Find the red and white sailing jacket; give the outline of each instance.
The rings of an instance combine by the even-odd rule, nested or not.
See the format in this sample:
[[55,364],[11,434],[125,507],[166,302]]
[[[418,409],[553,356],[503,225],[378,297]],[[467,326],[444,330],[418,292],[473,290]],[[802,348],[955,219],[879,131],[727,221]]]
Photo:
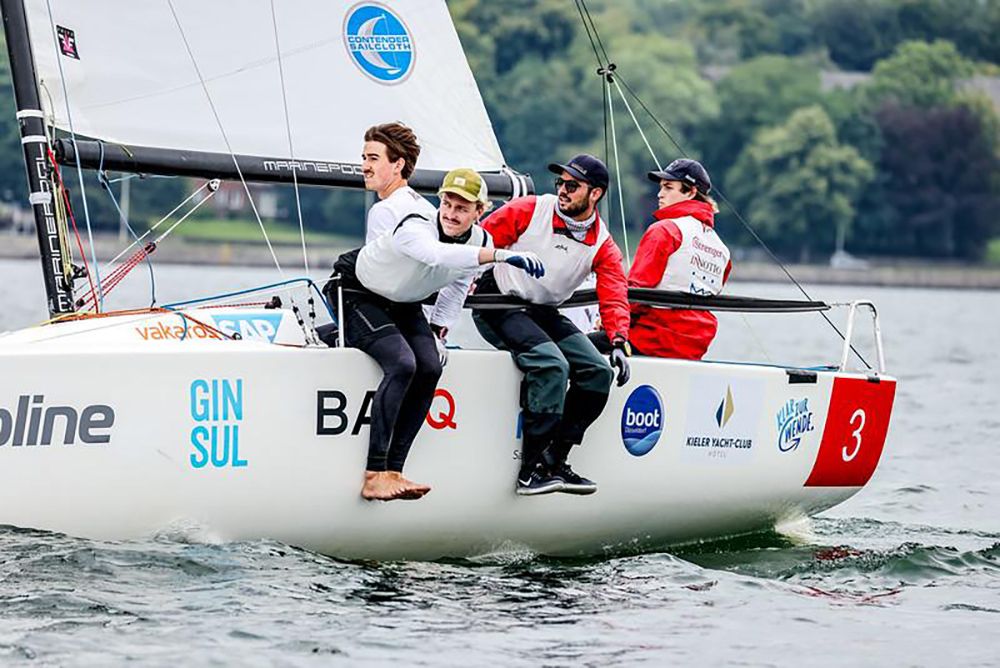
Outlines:
[[[654,220],[640,241],[628,278],[628,286],[675,290],[702,295],[719,295],[732,267],[729,250],[714,230],[714,214],[711,204],[695,200],[688,200],[653,212]],[[717,331],[717,320],[713,313],[703,311],[669,309],[636,304],[631,307],[631,342],[644,355],[688,359],[702,359]]]
[[596,288],[602,322],[610,341],[619,336],[629,338],[629,316],[626,280],[622,266],[622,255],[599,215],[582,241],[576,241],[556,212],[558,200],[554,194],[516,198],[486,218],[482,225],[493,238],[496,248],[535,252],[544,263],[545,275],[539,279],[529,277],[527,273],[505,264],[497,264],[493,270],[498,286],[503,294],[515,295],[535,304],[558,305],[565,301],[593,271],[596,276]]

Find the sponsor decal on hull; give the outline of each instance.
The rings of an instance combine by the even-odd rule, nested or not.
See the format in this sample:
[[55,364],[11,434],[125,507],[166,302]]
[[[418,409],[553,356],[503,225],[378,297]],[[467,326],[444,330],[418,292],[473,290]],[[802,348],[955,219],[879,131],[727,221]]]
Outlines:
[[871,382],[862,378],[835,378],[826,422],[816,461],[804,486],[852,487],[866,484],[874,472],[880,459],[886,438],[896,385],[894,381]]
[[777,449],[782,452],[788,452],[796,450],[799,446],[804,435],[814,431],[813,414],[807,397],[802,399],[789,399],[777,413],[775,417],[777,430]]
[[242,379],[196,379],[189,386],[190,417],[195,424],[190,433],[190,443],[192,451],[188,458],[193,469],[216,468],[243,468],[248,466],[248,460],[240,455],[240,427],[243,420],[244,385]]
[[[319,390],[317,394],[316,415],[316,436],[337,436],[349,431],[350,436],[359,436],[363,427],[371,425],[371,413],[375,390],[367,390],[357,410],[350,408],[347,394],[339,390]],[[458,425],[456,421],[457,403],[452,393],[445,388],[436,388],[431,406],[425,419],[427,424],[435,430],[457,429]]]
[[691,383],[686,436],[683,449],[688,457],[710,461],[744,461],[752,457],[764,393],[764,381],[753,379],[736,379],[714,376],[696,376]]
[[624,404],[621,419],[621,435],[626,450],[635,457],[647,455],[656,445],[662,434],[665,419],[663,401],[656,389],[649,385],[642,385],[633,390]]
[[111,431],[116,419],[115,411],[111,406],[103,404],[86,405],[81,410],[73,406],[47,404],[43,394],[33,395],[20,395],[14,407],[0,407],[0,446],[45,446],[54,444],[71,445],[78,443],[89,444],[108,444],[111,439]]

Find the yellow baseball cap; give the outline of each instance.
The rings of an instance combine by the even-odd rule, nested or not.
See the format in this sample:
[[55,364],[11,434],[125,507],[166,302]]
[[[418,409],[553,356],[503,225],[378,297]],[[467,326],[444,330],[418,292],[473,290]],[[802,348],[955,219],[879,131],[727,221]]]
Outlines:
[[451,193],[471,202],[489,203],[486,184],[479,173],[469,168],[458,168],[447,173],[438,192],[439,196],[444,193]]

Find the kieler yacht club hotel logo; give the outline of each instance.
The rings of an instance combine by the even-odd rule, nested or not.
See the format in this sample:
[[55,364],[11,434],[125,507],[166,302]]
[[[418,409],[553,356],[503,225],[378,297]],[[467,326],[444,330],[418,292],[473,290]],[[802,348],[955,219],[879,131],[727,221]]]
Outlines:
[[346,14],[343,30],[345,45],[352,60],[364,74],[379,83],[394,84],[404,81],[412,71],[416,55],[411,31],[397,14],[384,5],[372,2],[364,2],[353,6]]

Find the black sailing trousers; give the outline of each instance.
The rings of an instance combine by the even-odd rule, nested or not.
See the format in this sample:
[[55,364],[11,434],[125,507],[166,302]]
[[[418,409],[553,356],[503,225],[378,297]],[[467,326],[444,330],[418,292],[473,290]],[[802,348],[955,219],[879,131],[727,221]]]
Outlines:
[[395,303],[372,294],[349,293],[344,296],[344,316],[342,320],[346,344],[361,350],[373,358],[383,371],[383,377],[376,391],[373,402],[367,470],[401,472],[411,446],[424,421],[431,404],[442,370],[434,337],[419,303]]
[[[496,310],[492,309],[475,310],[473,319],[481,335],[495,347],[510,352],[516,364],[524,373],[521,389],[521,406],[523,413],[523,438],[522,471],[531,468],[549,450],[556,460],[564,460],[572,447],[582,442],[586,429],[599,417],[607,402],[613,378],[612,368],[586,336],[568,319],[551,306],[533,305],[522,308]],[[492,292],[496,287],[488,273],[481,281],[477,294]]]

